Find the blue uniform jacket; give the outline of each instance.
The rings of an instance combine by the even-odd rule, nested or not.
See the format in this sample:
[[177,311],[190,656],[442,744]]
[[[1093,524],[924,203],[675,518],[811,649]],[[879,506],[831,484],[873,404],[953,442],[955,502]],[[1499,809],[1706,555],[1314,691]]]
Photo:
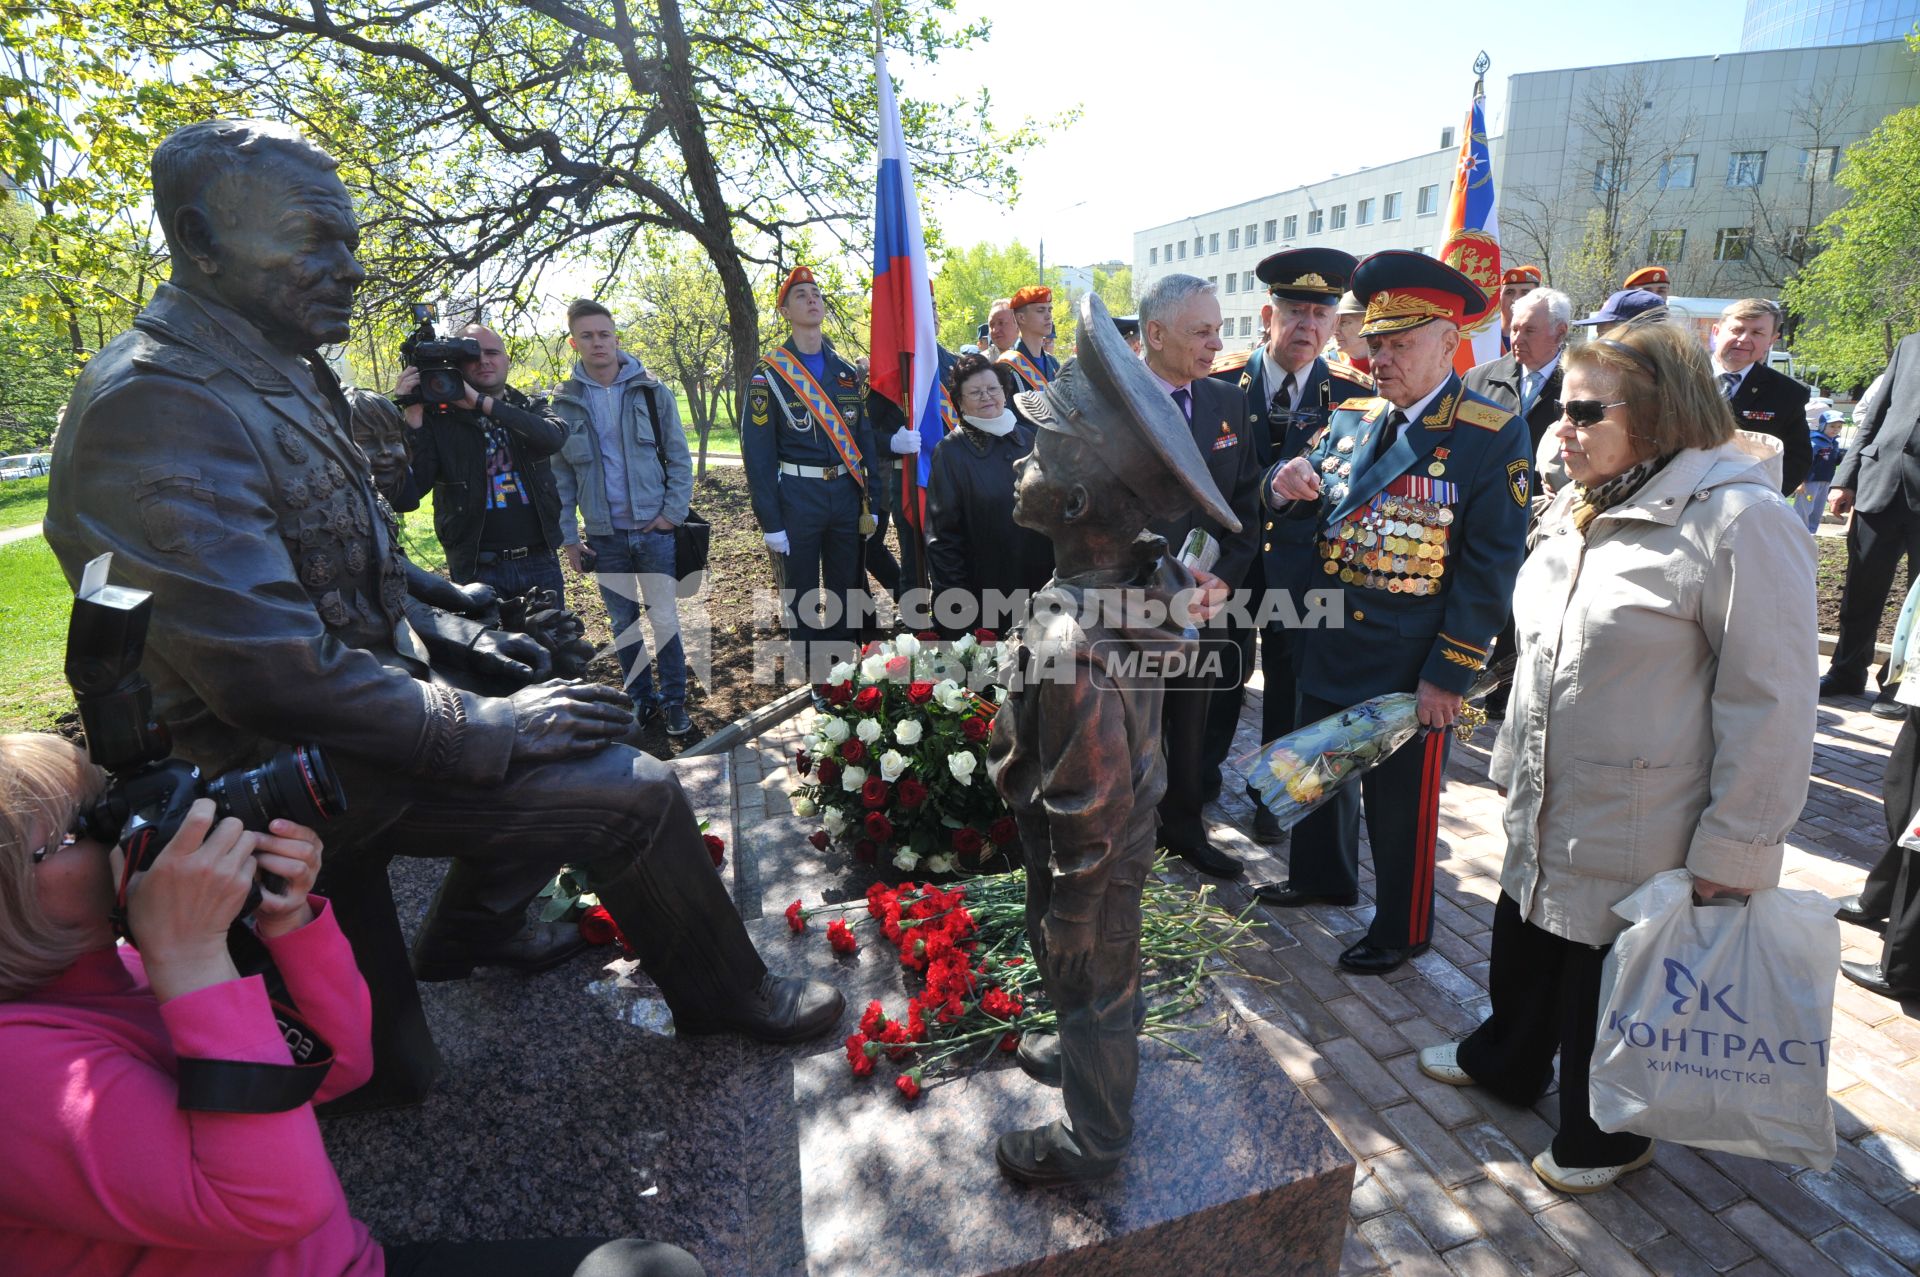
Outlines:
[[[1301,690],[1346,705],[1388,692],[1415,690],[1420,679],[1461,694],[1471,687],[1509,613],[1513,584],[1524,557],[1531,481],[1526,423],[1486,398],[1464,390],[1457,375],[1449,379],[1421,417],[1406,424],[1392,447],[1377,457],[1375,439],[1394,406],[1382,398],[1354,399],[1332,414],[1327,429],[1306,456],[1324,484],[1319,499],[1281,504],[1275,514],[1313,527],[1317,584],[1344,590],[1339,629],[1313,628],[1302,633]],[[1261,489],[1270,502],[1273,469],[1268,470]]]
[[[786,530],[778,493],[780,462],[816,467],[843,465],[843,458],[802,399],[762,361],[750,379],[745,410],[740,423],[742,457],[757,523],[769,534]],[[886,493],[883,459],[874,447],[857,369],[825,344],[825,373],[820,386],[834,401],[854,438],[872,502],[877,506]],[[782,346],[798,358],[799,352],[790,339]],[[787,479],[791,482],[819,484],[821,479]]]

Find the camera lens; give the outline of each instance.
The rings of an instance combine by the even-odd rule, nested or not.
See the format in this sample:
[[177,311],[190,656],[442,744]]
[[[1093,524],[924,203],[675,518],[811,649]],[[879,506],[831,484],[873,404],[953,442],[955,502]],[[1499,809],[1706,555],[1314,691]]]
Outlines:
[[345,812],[346,802],[337,780],[318,746],[302,745],[283,750],[253,769],[225,774],[206,786],[205,795],[214,799],[219,817],[237,816],[245,828],[265,832],[272,818],[285,818],[311,828]]
[[462,398],[462,379],[458,372],[444,367],[429,367],[422,370],[419,391],[421,398],[431,404],[450,403]]

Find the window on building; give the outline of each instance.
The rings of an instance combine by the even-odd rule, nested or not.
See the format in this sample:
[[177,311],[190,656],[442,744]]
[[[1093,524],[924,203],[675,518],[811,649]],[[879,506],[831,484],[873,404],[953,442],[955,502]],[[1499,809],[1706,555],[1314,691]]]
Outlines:
[[1605,194],[1619,191],[1625,187],[1628,166],[1626,160],[1602,159],[1595,162],[1592,186],[1593,192]]
[[1150,265],[1158,264],[1159,256],[1159,250],[1156,246],[1150,249]]
[[1178,242],[1178,259],[1185,260],[1187,256],[1187,244],[1184,239]]
[[1170,264],[1174,259],[1174,244],[1168,243],[1164,248],[1163,259]]
[[[1258,224],[1248,224],[1245,229],[1244,243],[1250,249],[1257,243]],[[1268,230],[1268,240],[1273,238],[1272,229]]]
[[1422,216],[1434,215],[1438,213],[1439,195],[1439,184],[1431,184],[1419,188],[1417,195],[1417,215]]
[[1307,234],[1314,235],[1322,232],[1324,225],[1324,210],[1314,209],[1309,212],[1308,217]]
[[1763,180],[1766,151],[1733,152],[1730,157],[1726,185],[1730,188],[1754,188],[1759,186]]
[[1362,226],[1370,225],[1373,220],[1374,205],[1375,201],[1370,198],[1358,200],[1355,206],[1355,226]]
[[1736,228],[1721,228],[1716,233],[1714,259],[1718,261],[1741,261],[1747,258],[1752,233],[1750,226]]
[[1804,262],[1814,253],[1810,240],[1809,227],[1797,226],[1790,229],[1786,238],[1785,254],[1791,261]]
[[1234,272],[1229,272],[1226,276],[1225,292],[1231,294],[1237,291],[1238,274]]
[[1240,246],[1239,242],[1240,234],[1238,228],[1229,229],[1227,247],[1229,251],[1237,250]]
[[1220,250],[1220,234],[1214,233],[1208,237],[1209,241],[1208,252],[1217,254]]
[[1657,183],[1660,189],[1688,189],[1694,187],[1697,156],[1692,154],[1669,156],[1660,166],[1657,177]]
[[1838,147],[1825,146],[1806,149],[1802,151],[1801,182],[1827,182],[1832,180],[1837,164]]
[[1206,242],[1204,236],[1196,236],[1194,240],[1194,257],[1202,256],[1206,250]]
[[1239,320],[1239,335],[1243,337],[1251,335],[1251,330],[1252,320],[1251,316],[1242,315]]
[[1207,282],[1209,286],[1217,287],[1218,283],[1218,277],[1211,275],[1207,277]]
[[1682,229],[1658,229],[1650,232],[1647,253],[1649,261],[1659,263],[1678,263],[1683,257],[1686,232]]
[[1271,243],[1275,241],[1277,233],[1275,219],[1267,219],[1264,224],[1264,242]]
[[1382,221],[1388,221],[1398,220],[1401,216],[1402,195],[1398,192],[1386,193],[1382,198]]
[[1332,229],[1342,229],[1346,226],[1348,209],[1347,204],[1340,204],[1332,207],[1330,214],[1330,225]]
[[1298,236],[1298,215],[1288,215],[1284,220],[1284,237],[1290,241]]
[[1245,271],[1243,275],[1242,287],[1244,291],[1250,292],[1255,290],[1255,275],[1253,271]]

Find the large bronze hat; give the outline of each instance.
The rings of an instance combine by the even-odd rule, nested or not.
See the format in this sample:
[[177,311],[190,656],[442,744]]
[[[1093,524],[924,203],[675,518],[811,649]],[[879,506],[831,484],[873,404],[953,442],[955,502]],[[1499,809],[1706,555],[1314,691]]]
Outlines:
[[1217,522],[1237,531],[1241,525],[1212,478],[1182,412],[1121,337],[1103,301],[1090,292],[1078,304],[1077,354],[1043,390],[1015,396],[1021,411],[1039,427],[1086,442],[1114,478],[1143,502],[1156,519],[1177,519],[1196,504]]

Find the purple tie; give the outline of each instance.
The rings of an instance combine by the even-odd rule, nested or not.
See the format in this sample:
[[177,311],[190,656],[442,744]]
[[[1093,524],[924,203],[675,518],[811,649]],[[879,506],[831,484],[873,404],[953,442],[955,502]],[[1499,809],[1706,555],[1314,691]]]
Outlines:
[[1171,392],[1171,397],[1187,420],[1191,422],[1191,393],[1189,387],[1182,387]]

